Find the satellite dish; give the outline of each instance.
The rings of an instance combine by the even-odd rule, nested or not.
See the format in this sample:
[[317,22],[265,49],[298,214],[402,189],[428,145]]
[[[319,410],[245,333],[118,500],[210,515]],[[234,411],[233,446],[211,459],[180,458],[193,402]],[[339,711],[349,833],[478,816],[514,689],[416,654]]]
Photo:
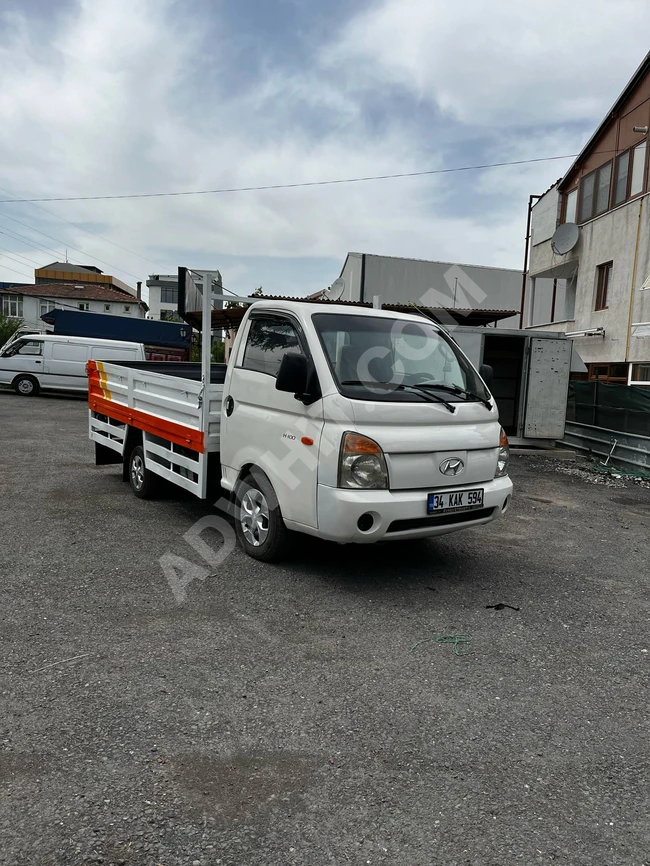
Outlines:
[[340,299],[345,291],[346,285],[345,281],[341,276],[335,280],[330,288],[330,300],[336,301]]
[[554,252],[559,255],[565,255],[573,249],[579,240],[579,227],[574,223],[566,223],[559,226],[556,230],[551,240],[551,245]]

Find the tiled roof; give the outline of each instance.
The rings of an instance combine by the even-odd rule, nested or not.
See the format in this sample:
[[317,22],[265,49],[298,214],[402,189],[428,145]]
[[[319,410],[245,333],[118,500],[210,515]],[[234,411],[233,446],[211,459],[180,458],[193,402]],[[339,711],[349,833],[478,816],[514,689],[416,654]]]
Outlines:
[[137,297],[113,287],[92,284],[78,285],[74,283],[64,283],[56,282],[31,285],[21,285],[0,289],[1,293],[10,293],[47,298],[58,298],[128,303],[139,304],[146,307],[143,301],[138,301]]

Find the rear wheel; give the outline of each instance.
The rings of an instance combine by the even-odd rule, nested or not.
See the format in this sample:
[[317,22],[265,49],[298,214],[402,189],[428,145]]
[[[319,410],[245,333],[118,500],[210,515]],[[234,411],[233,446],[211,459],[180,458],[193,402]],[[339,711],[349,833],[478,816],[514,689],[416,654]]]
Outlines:
[[131,451],[128,468],[130,485],[133,492],[138,498],[146,499],[155,496],[159,488],[159,478],[146,468],[143,446],[138,445]]
[[239,482],[235,491],[236,511],[236,533],[241,545],[247,554],[256,559],[269,562],[278,560],[287,553],[290,541],[290,533],[285,526],[275,492],[267,478],[258,474],[250,474]]
[[30,376],[24,375],[16,378],[13,383],[13,386],[17,394],[24,396],[36,396],[39,392],[40,388],[37,380]]

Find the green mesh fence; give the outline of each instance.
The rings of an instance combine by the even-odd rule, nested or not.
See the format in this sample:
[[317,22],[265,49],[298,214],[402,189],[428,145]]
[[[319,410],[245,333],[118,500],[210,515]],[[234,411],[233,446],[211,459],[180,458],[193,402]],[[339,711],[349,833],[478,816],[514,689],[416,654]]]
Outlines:
[[620,432],[650,437],[650,388],[635,386],[616,385],[599,382],[576,382],[570,382],[567,411],[567,421],[604,428]]

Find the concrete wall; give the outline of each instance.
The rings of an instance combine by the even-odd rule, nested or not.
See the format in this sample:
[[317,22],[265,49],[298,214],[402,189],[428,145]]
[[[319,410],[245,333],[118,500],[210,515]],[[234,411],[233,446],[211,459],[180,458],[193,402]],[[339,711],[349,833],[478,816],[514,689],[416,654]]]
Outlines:
[[342,300],[353,301],[360,300],[360,293],[362,262],[362,254],[353,252],[348,254],[341,274],[341,278],[345,284],[341,295],[335,290],[332,295],[332,300]]
[[[576,338],[576,347],[586,363],[609,362],[624,362],[626,358],[626,345],[631,293],[633,297],[632,322],[650,322],[650,292],[640,292],[639,288],[650,274],[650,197],[646,195],[606,213],[581,226],[579,243],[566,257],[553,254],[548,241],[533,248],[530,263],[530,274],[547,273],[551,270],[560,273],[564,267],[577,264],[577,277],[575,289],[575,317],[566,330],[581,330],[600,327],[605,328],[605,337]],[[594,311],[597,273],[598,265],[613,261],[612,277],[608,293],[608,309]],[[650,337],[630,337],[628,361],[650,362]],[[634,261],[637,244],[637,230],[639,238],[636,271],[633,284]]]
[[550,239],[553,235],[557,226],[559,199],[559,195],[555,186],[536,202],[532,209],[532,218],[531,225],[532,233],[531,242],[533,246],[537,245]]
[[149,312],[147,318],[155,320],[161,320],[163,311],[178,315],[178,303],[171,303],[161,302],[161,286],[149,286],[149,298],[148,302],[149,308]]

